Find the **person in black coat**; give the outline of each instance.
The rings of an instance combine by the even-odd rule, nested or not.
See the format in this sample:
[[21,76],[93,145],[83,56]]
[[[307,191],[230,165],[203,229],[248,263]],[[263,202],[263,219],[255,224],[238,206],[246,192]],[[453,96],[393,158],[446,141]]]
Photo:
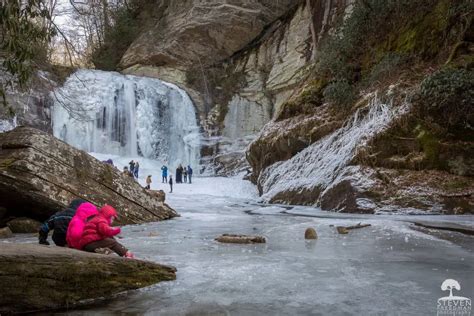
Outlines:
[[81,199],[74,199],[65,210],[58,212],[51,216],[48,220],[44,222],[40,228],[39,233],[39,243],[42,244],[49,245],[48,239],[48,235],[50,230],[54,230],[52,237],[53,242],[58,246],[62,247],[67,246],[66,237],[67,230],[70,222],[72,218],[75,214],[78,207],[83,203],[88,201]]
[[181,164],[180,163],[176,171],[176,183],[182,183],[182,179],[183,171],[184,170]]
[[187,171],[189,183],[190,185],[192,182],[193,169],[190,166],[189,164],[187,167]]
[[171,174],[169,177],[170,192],[171,194],[173,191],[173,180]]

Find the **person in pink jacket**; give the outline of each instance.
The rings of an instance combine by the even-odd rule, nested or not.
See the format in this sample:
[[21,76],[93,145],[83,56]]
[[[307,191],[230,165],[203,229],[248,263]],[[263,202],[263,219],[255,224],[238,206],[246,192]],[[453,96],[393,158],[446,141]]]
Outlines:
[[88,218],[98,214],[98,209],[92,204],[87,202],[81,204],[77,210],[76,213],[69,224],[66,235],[66,239],[67,243],[70,248],[81,249],[80,242],[84,228]]
[[83,231],[79,244],[80,248],[89,252],[96,252],[103,253],[102,250],[106,249],[110,249],[115,252],[120,256],[124,257],[133,258],[134,255],[112,237],[115,236],[121,232],[120,227],[112,227],[111,225],[114,219],[118,217],[116,210],[111,205],[104,205],[101,209],[98,215],[88,219]]

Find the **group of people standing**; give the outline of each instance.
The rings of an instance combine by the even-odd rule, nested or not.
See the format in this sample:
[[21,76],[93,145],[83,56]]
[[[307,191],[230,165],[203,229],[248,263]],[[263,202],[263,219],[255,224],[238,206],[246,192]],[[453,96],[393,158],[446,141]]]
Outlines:
[[138,179],[139,166],[139,162],[133,160],[129,162],[129,167],[125,166],[123,169],[123,174],[127,175],[135,179]]
[[137,161],[131,160],[129,163],[129,169],[131,176],[137,179],[138,179],[139,166],[139,162]]
[[[176,171],[176,183],[187,183],[191,184],[192,180],[193,170],[190,165],[183,167],[180,163]],[[168,177],[168,168],[165,164],[161,167],[162,175],[162,183],[168,183],[170,186],[170,193],[174,192],[173,191],[173,186],[174,182],[171,173]],[[145,188],[150,189],[152,181],[151,176],[152,175],[148,175],[146,179],[146,184]]]
[[193,171],[189,164],[187,167],[184,167],[180,164],[176,170],[176,183],[184,183],[182,182],[191,184],[192,182],[192,177]]
[[57,246],[73,248],[90,252],[102,253],[107,254],[114,252],[123,257],[133,258],[135,256],[131,252],[116,240],[114,236],[118,235],[121,231],[120,227],[111,227],[112,223],[118,216],[117,212],[111,205],[105,205],[99,210],[93,204],[81,199],[77,199],[72,201],[68,207],[64,210],[56,213],[49,218],[40,228],[39,235],[39,243],[49,245],[48,238],[49,231],[53,230],[52,240]]

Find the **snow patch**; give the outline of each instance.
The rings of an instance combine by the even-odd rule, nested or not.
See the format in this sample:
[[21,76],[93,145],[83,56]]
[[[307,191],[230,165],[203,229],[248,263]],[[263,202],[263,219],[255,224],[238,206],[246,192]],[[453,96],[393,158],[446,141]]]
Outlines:
[[6,132],[11,130],[17,127],[17,117],[15,116],[10,120],[3,120],[5,119],[0,120],[0,133]]

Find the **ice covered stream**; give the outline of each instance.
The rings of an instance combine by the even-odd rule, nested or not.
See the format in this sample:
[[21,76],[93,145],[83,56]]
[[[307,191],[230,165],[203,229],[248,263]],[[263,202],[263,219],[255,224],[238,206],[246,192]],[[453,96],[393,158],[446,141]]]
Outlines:
[[[177,184],[173,194],[167,194],[167,202],[180,213],[181,217],[169,221],[124,227],[121,241],[140,258],[177,266],[177,281],[163,283],[80,310],[69,311],[66,315],[113,315],[117,314],[138,315],[436,315],[437,299],[446,295],[439,287],[445,279],[451,278],[460,282],[463,296],[474,297],[474,247],[472,237],[452,232],[448,240],[412,230],[402,216],[366,216],[334,214],[307,207],[271,206],[258,204],[252,187],[235,178],[194,178],[194,184]],[[259,234],[267,238],[267,244],[253,245],[218,244],[213,238],[223,233]],[[371,227],[351,231],[349,235],[339,235],[331,225],[351,225],[361,222],[372,223]],[[304,232],[307,227],[315,227],[320,238],[315,241],[305,241]],[[473,217],[456,216],[449,220],[472,224]],[[31,236],[22,241],[35,242]],[[441,217],[431,216],[431,221]]]

